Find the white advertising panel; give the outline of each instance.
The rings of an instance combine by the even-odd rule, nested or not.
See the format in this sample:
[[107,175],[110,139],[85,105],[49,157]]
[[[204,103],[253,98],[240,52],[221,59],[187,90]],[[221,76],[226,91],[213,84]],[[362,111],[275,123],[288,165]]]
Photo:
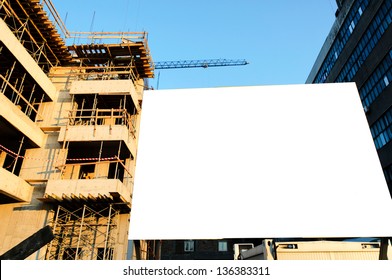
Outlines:
[[387,222],[392,212],[392,203],[357,90],[354,83],[338,84],[263,86],[162,90],[148,91],[144,94],[129,235],[129,239],[201,239],[224,238],[286,237],[363,237],[392,236],[392,224]]

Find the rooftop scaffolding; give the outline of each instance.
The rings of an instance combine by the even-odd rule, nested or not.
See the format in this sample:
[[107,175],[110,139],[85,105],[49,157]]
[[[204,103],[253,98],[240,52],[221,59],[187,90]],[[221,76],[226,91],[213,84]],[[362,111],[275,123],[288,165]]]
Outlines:
[[[94,67],[101,68],[95,71],[103,72],[106,67],[127,67],[132,66],[136,74],[137,78],[152,78],[153,74],[154,66],[147,43],[147,32],[78,32],[68,31],[64,23],[50,0],[0,0],[0,16],[31,55],[46,73],[51,67],[58,66],[73,66]],[[72,45],[67,46],[67,39],[73,39]],[[53,23],[48,17],[53,18]]]
[[42,68],[46,72],[53,66],[61,65],[63,63],[70,60],[71,56],[63,40],[60,36],[55,27],[49,19],[47,14],[38,0],[1,0],[0,5],[0,16],[31,55]]

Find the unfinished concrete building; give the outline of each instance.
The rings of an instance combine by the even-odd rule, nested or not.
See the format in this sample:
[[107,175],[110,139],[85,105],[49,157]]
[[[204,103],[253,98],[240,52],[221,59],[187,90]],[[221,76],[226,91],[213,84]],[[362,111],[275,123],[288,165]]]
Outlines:
[[[27,259],[125,259],[127,254],[129,224],[132,198],[133,182],[141,108],[145,79],[153,77],[154,66],[149,53],[146,33],[119,32],[115,33],[71,33],[67,31],[50,0],[1,0],[0,5],[0,219],[0,255],[45,226],[51,225],[55,238]],[[67,46],[65,38],[77,36],[83,44]],[[146,257],[139,252],[139,258]],[[49,14],[53,16],[53,20],[49,20]]]

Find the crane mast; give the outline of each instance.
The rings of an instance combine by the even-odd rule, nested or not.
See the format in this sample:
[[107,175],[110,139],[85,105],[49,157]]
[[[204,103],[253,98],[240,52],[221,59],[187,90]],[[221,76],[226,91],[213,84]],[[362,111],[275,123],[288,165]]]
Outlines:
[[190,68],[196,68],[200,67],[205,68],[211,67],[232,66],[240,66],[249,64],[250,63],[243,59],[205,59],[203,60],[188,60],[168,61],[156,62],[155,65],[155,69],[167,69]]

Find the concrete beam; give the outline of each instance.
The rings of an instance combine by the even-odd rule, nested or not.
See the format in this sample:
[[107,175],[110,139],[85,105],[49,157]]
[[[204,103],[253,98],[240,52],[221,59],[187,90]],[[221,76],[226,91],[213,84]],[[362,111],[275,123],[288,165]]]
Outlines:
[[44,146],[46,137],[43,131],[29,118],[17,107],[6,97],[2,94],[0,94],[0,115],[16,128],[18,130],[27,137],[33,142],[40,147]]
[[4,169],[0,167],[0,179],[1,177],[0,186],[0,192],[12,198],[22,202],[27,202],[31,201],[33,191],[33,187],[25,181],[19,177]]

